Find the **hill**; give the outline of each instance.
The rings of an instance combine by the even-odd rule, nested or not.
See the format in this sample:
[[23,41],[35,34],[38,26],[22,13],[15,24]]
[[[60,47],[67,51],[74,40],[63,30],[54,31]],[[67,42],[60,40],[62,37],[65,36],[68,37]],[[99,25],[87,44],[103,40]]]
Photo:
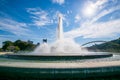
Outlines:
[[92,51],[103,51],[107,52],[105,51],[110,52],[120,52],[120,38],[113,40],[100,44],[96,45],[94,45],[86,48],[89,50]]

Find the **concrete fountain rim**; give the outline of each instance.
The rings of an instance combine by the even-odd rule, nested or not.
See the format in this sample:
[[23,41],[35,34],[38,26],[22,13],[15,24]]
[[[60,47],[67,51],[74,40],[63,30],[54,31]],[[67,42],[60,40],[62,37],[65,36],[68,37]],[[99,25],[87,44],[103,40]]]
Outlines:
[[2,55],[7,58],[18,59],[31,60],[37,60],[48,61],[52,61],[56,60],[60,61],[67,60],[76,60],[89,59],[102,58],[111,57],[114,55],[112,54],[108,53],[110,54],[107,53],[105,54],[86,54],[82,55],[74,54],[65,54],[67,55],[63,54],[65,55],[61,54],[55,54],[57,55],[50,54],[48,55],[49,54],[45,55],[47,54],[43,55],[27,54],[8,54]]

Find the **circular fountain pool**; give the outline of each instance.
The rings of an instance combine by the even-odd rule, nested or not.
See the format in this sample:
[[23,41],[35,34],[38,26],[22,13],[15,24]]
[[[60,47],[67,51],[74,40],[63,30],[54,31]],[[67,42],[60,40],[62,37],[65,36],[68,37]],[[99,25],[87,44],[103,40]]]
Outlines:
[[[0,74],[0,76],[3,80],[4,79],[8,78],[12,80],[13,79],[17,79],[15,80],[21,79],[25,79],[25,78],[30,80],[37,79],[72,79],[87,79],[92,78],[90,79],[105,77],[109,78],[110,76],[112,77],[116,76],[119,77],[120,69],[120,55],[118,55],[108,56],[108,53],[103,57],[104,56],[99,54],[102,54],[97,52],[96,53],[100,55],[97,55],[96,56],[103,56],[100,58],[88,58],[80,59],[83,57],[81,57],[82,55],[81,54],[78,58],[74,55],[77,59],[73,59],[67,60],[63,58],[70,57],[74,56],[73,55],[65,56],[67,55],[62,56],[62,59],[64,60],[55,59],[58,58],[62,55],[58,56],[54,56],[54,61],[53,59],[51,60],[52,57],[47,55],[48,56],[43,56],[47,59],[40,59],[41,58],[40,54],[37,58],[35,55],[7,55],[11,57],[5,57],[6,55],[1,55],[0,58],[0,72],[3,74]],[[90,55],[91,56],[94,57],[96,55]],[[50,57],[50,60],[49,60],[46,58]],[[84,56],[86,57],[90,56],[89,55]],[[28,58],[29,59],[24,59],[24,58]],[[38,59],[35,59],[36,58]]]
[[107,53],[103,52],[105,53],[102,53],[98,52],[100,53],[96,52],[89,52],[85,53],[82,53],[82,55],[78,54],[71,53],[70,55],[70,53],[68,54],[69,53],[64,54],[60,53],[62,54],[55,53],[57,54],[44,54],[38,55],[38,52],[35,56],[35,54],[9,54],[3,55],[3,57],[15,59],[31,60],[37,60],[48,61],[52,61],[57,60],[57,61],[61,60],[65,61],[63,60],[75,60],[90,59],[99,58],[112,57],[113,55],[109,53],[105,52]]

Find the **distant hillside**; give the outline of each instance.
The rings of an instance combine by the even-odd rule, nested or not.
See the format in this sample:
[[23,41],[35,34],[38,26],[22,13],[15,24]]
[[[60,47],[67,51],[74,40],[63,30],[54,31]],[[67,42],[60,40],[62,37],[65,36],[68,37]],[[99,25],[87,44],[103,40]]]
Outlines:
[[103,43],[98,45],[94,45],[86,48],[89,50],[96,51],[101,51],[114,52],[120,52],[120,38],[115,40],[114,40]]

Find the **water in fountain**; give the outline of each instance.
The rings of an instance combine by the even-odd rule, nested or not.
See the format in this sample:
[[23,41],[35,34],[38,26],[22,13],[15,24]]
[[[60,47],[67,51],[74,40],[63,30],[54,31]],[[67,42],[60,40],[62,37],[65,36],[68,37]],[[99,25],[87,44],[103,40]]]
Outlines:
[[64,38],[63,31],[62,19],[62,15],[59,15],[59,20],[57,30],[57,40],[53,43],[48,45],[47,43],[44,43],[37,47],[33,53],[36,54],[40,54],[45,53],[50,54],[48,53],[53,54],[57,54],[55,55],[59,54],[70,53],[68,54],[73,53],[81,53],[81,51],[84,52],[81,50],[81,46],[76,43],[75,42],[74,40],[70,39],[68,39]]

